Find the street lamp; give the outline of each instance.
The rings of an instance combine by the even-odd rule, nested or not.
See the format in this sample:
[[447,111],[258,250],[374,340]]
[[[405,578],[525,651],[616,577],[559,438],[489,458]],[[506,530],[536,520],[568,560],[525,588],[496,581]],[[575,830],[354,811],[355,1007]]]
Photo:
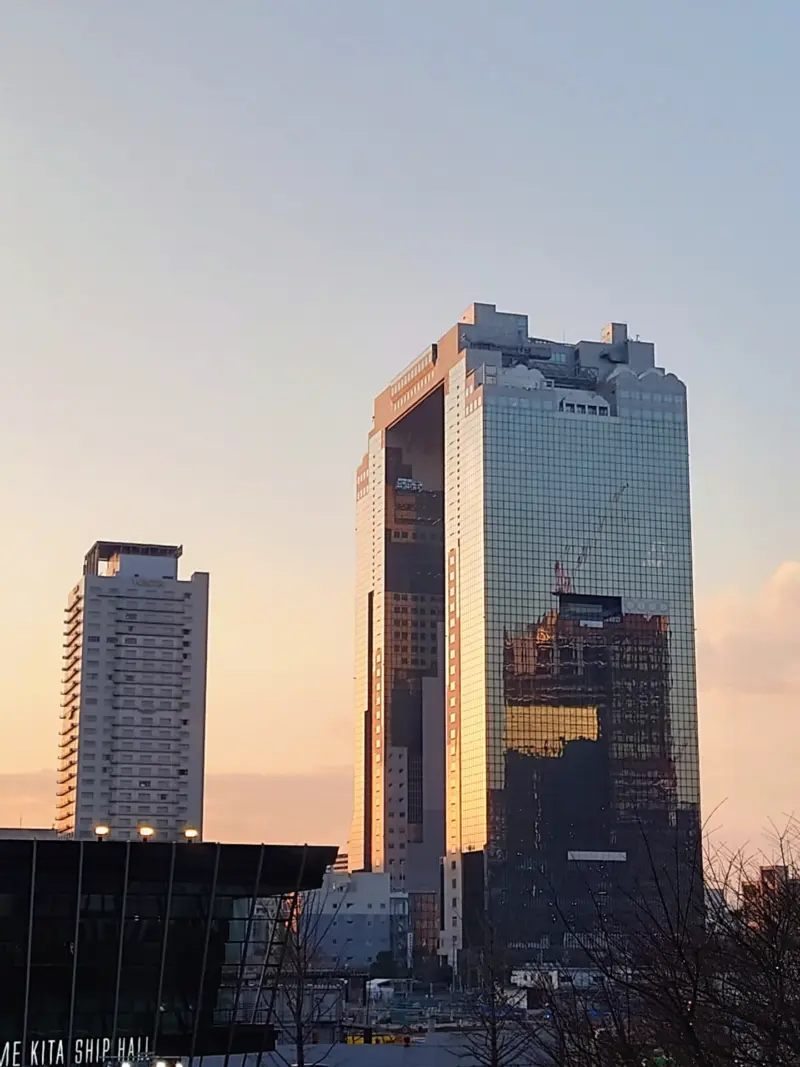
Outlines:
[[94,826],[94,833],[98,842],[102,842],[110,833],[110,827],[106,824],[99,824]]
[[144,843],[148,842],[155,834],[154,828],[148,825],[142,825],[137,828],[137,832]]
[[199,835],[199,831],[195,828],[188,825],[183,831],[183,835],[186,840],[191,842],[197,839]]

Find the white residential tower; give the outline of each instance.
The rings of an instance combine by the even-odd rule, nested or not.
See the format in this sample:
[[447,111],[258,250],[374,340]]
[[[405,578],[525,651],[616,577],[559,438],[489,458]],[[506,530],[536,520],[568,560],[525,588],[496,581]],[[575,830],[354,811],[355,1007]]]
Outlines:
[[156,840],[182,840],[187,829],[202,835],[204,767],[208,601],[208,573],[194,573],[189,581],[177,578],[182,547],[99,541],[86,554],[82,578],[70,593],[65,614],[63,672],[56,824],[59,833],[92,839],[98,826],[107,827],[113,839],[135,839],[143,826],[153,829]]

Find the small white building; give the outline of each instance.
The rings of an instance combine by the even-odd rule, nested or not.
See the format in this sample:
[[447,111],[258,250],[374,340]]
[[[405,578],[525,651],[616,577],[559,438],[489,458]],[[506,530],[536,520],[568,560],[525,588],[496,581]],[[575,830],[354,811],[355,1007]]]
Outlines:
[[392,952],[400,962],[405,962],[408,921],[408,897],[390,890],[390,874],[370,872],[344,872],[328,869],[321,888],[306,895],[303,907],[308,922],[314,924],[312,936],[316,955],[342,970],[367,970],[377,961],[379,954]]

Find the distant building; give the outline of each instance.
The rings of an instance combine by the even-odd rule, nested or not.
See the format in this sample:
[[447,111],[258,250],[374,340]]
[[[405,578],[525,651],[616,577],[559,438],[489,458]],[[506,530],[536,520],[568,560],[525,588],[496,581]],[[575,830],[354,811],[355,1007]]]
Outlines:
[[775,909],[790,908],[793,914],[797,914],[797,908],[800,901],[800,881],[795,872],[785,865],[761,866],[757,880],[743,883],[740,890],[742,911],[744,917],[751,927],[757,927],[763,922],[766,916],[775,914]]
[[318,959],[320,967],[328,967],[338,971],[368,971],[382,953],[396,953],[402,958],[406,952],[408,927],[408,904],[405,894],[391,893],[389,874],[362,872],[343,872],[332,869],[326,872],[321,888],[306,895],[301,909],[307,928],[309,951]]
[[426,958],[436,957],[439,948],[441,917],[438,894],[434,892],[425,893],[417,892],[409,896],[409,924],[413,935],[411,943],[412,964],[420,965]]
[[345,852],[339,851],[332,868],[334,871],[341,872],[347,872],[349,868],[348,863],[348,854]]
[[195,573],[189,581],[178,579],[179,546],[98,541],[85,556],[82,579],[70,592],[65,615],[62,696],[56,817],[57,831],[81,839],[93,838],[97,826],[107,827],[110,839],[135,839],[142,825],[153,829],[156,840],[180,840],[187,828],[202,835],[206,694],[206,665],[208,606],[208,573]]
[[724,924],[730,915],[730,910],[727,902],[724,888],[705,886],[705,911],[706,921],[709,928]]

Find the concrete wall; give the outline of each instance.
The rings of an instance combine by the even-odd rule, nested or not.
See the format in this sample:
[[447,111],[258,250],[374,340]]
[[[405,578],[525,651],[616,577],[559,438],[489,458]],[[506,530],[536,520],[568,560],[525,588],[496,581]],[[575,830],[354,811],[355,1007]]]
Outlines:
[[319,954],[343,969],[365,970],[374,963],[379,953],[391,951],[392,914],[389,874],[357,872],[351,873],[330,870],[326,873],[322,888],[307,895],[306,914],[311,925],[310,936]]

